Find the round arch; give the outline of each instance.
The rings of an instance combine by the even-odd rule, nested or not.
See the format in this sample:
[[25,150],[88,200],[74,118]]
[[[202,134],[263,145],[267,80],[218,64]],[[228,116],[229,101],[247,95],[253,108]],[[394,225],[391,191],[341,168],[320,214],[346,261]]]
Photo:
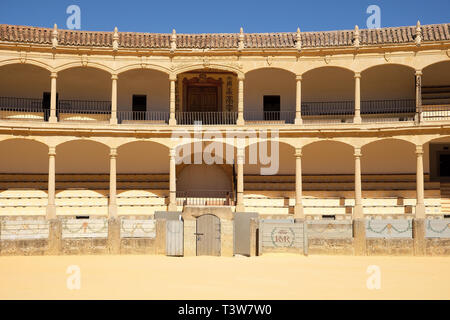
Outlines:
[[20,59],[10,59],[6,60],[0,61],[0,68],[4,66],[10,65],[13,64],[18,64],[33,65],[41,68],[46,70],[51,73],[52,72],[54,72],[54,68],[47,64],[33,59],[27,59],[24,61]]
[[355,96],[354,88],[355,88],[354,72],[348,68],[337,66],[323,66],[309,70],[302,75],[302,102],[320,102],[343,101],[353,101]]
[[339,65],[333,65],[331,64],[329,65],[313,66],[307,69],[304,69],[302,73],[302,76],[304,76],[308,74],[309,73],[323,69],[340,69],[340,70],[354,74],[355,74],[355,70],[352,69],[348,67]]
[[104,143],[97,141],[85,139],[76,139],[63,142],[56,146],[56,173],[61,174],[61,173],[70,174],[105,174],[109,173],[109,160],[110,148]]
[[302,147],[302,173],[306,175],[329,175],[350,174],[354,174],[354,147],[347,143],[341,141],[327,140],[310,142]]
[[390,63],[382,63],[371,65],[368,66],[360,70],[359,72],[363,74],[364,73],[374,68],[385,67],[393,66],[404,67],[409,69],[414,72],[416,71],[415,67],[409,64],[397,62],[395,62]]
[[124,73],[128,71],[139,70],[149,70],[158,71],[166,74],[170,76],[172,74],[171,70],[165,67],[159,65],[151,64],[146,64],[145,63],[144,68],[142,64],[135,63],[137,64],[130,64],[119,68],[113,71],[119,76]]
[[281,67],[282,66],[256,66],[258,67],[251,68],[245,71],[245,76],[246,76],[250,73],[257,71],[260,71],[274,69],[278,70],[285,71],[295,76],[296,76],[296,73],[290,69]]
[[207,67],[203,64],[193,64],[186,66],[180,67],[176,69],[172,72],[172,74],[177,75],[190,71],[209,69],[214,69],[226,71],[235,73],[239,77],[243,77],[245,76],[243,72],[238,68],[227,65],[217,64],[208,64]]
[[169,148],[166,146],[160,143],[152,141],[134,141],[132,142],[128,142],[121,145],[117,148],[117,173],[124,174],[169,174]]
[[403,139],[395,138],[387,138],[370,142],[362,146],[361,151],[362,155],[361,160],[361,166],[363,174],[414,174],[416,171],[416,158],[415,153],[416,147],[414,143]]
[[[261,152],[260,145],[261,142],[250,143],[245,148],[245,153],[244,173],[251,175],[291,175],[295,174],[295,148],[288,143],[279,141],[274,145],[274,141],[270,139],[262,142],[267,142],[267,144]],[[263,154],[264,159],[261,159],[261,153]]]
[[49,147],[44,143],[33,139],[15,138],[11,138],[0,141],[0,150],[8,150],[8,152],[0,152],[2,155],[0,158],[0,173],[11,173],[34,174],[47,174],[49,165],[48,158]]
[[94,62],[88,62],[87,64],[83,64],[80,60],[79,62],[72,62],[62,65],[58,66],[53,70],[58,73],[75,68],[81,67],[82,68],[92,68],[100,70],[105,72],[111,75],[115,74],[114,70],[107,66],[100,63]]

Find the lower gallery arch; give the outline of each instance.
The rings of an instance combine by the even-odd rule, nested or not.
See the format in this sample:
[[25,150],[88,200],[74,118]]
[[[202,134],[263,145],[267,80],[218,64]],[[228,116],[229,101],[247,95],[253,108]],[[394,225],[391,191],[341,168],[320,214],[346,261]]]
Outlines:
[[57,215],[81,216],[86,215],[108,215],[109,176],[109,159],[110,149],[105,145],[101,143],[89,140],[74,140],[60,144],[56,148],[56,211]]
[[166,211],[167,207],[167,200],[169,193],[169,149],[165,146],[158,143],[146,141],[136,141],[120,146],[117,151],[117,202],[119,215],[150,215],[157,211]]
[[177,202],[178,205],[221,205],[231,206],[235,204],[236,191],[237,169],[235,164],[236,156],[236,150],[233,146],[219,142],[209,142],[187,144],[176,147],[176,154],[177,164],[176,168]]
[[293,209],[295,196],[295,150],[292,146],[285,143],[276,143],[276,141],[269,141],[269,143],[256,143],[248,146],[245,150],[244,179],[244,202],[247,212],[257,212],[268,215],[293,213]]
[[307,145],[302,148],[302,169],[303,197],[302,201],[305,215],[324,215],[351,214],[351,208],[354,204],[355,193],[354,188],[354,148],[350,145],[342,142],[334,141],[319,141]]
[[[425,194],[426,198],[425,201],[428,201],[428,205],[435,205],[431,208],[427,208],[427,213],[429,214],[433,213],[450,214],[450,135],[432,140],[424,144],[423,148],[424,154],[424,171],[429,173],[429,184],[433,186],[432,191],[426,190]],[[434,203],[429,203],[432,201],[426,197],[433,199]]]
[[[363,205],[365,214],[401,214],[414,213],[416,202],[416,175],[417,165],[416,148],[414,144],[403,140],[395,139],[383,139],[368,144],[362,147],[361,167],[362,177]],[[425,204],[429,210],[434,209],[430,206],[436,204],[436,193],[438,190],[434,184],[430,183],[429,175],[428,156],[424,152]]]
[[48,146],[42,143],[33,140],[23,139],[9,139],[0,142],[0,215],[41,215],[45,216],[46,212],[47,198],[48,174]]

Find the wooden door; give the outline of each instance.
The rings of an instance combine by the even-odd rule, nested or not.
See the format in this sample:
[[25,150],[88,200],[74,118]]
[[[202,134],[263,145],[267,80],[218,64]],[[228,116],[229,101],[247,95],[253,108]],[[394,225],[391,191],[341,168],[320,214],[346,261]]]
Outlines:
[[184,242],[184,224],[182,220],[166,220],[166,256],[183,256]]
[[218,90],[217,86],[189,86],[187,96],[187,111],[192,112],[218,112]]
[[216,216],[211,214],[207,214],[201,216],[197,218],[196,237],[197,235],[197,256],[205,255],[214,256],[220,256],[221,254],[220,219]]

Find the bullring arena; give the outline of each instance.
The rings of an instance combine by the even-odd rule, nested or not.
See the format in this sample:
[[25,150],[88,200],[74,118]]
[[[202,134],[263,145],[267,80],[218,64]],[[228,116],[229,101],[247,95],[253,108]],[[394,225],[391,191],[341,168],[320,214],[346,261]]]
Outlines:
[[[450,234],[450,24],[422,25],[418,22],[416,26],[362,30],[278,33],[192,34],[164,34],[80,31],[6,25],[0,25],[0,273],[2,298],[35,298],[124,297],[133,282],[142,281],[142,290],[134,293],[139,298],[430,298],[449,298]],[[79,265],[87,291],[66,291],[67,266]],[[369,290],[366,285],[368,266],[380,266],[382,289]],[[206,264],[225,276],[219,280],[203,270]],[[102,291],[101,284],[119,281],[118,289]],[[275,269],[280,283],[274,281],[269,269]],[[114,277],[120,270],[127,270],[128,276]],[[151,293],[143,284],[161,289]],[[324,277],[325,265],[331,269]]]

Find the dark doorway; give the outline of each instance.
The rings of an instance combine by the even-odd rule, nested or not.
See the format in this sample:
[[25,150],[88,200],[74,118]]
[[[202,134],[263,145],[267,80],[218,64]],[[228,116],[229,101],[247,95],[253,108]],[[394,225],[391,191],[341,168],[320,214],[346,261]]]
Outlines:
[[[47,121],[48,121],[50,115],[51,101],[51,93],[49,92],[43,92],[42,107],[44,114],[44,120]],[[56,106],[58,106],[58,92],[56,95]]]
[[264,120],[280,120],[280,96],[278,95],[268,95],[263,97],[263,102]]
[[133,95],[132,100],[132,102],[133,120],[146,120],[145,113],[147,110],[147,96],[145,95]]
[[439,176],[442,177],[450,177],[450,154],[442,154],[442,152],[439,156]]
[[188,112],[218,112],[218,86],[189,86],[187,92],[187,104],[186,108]]

